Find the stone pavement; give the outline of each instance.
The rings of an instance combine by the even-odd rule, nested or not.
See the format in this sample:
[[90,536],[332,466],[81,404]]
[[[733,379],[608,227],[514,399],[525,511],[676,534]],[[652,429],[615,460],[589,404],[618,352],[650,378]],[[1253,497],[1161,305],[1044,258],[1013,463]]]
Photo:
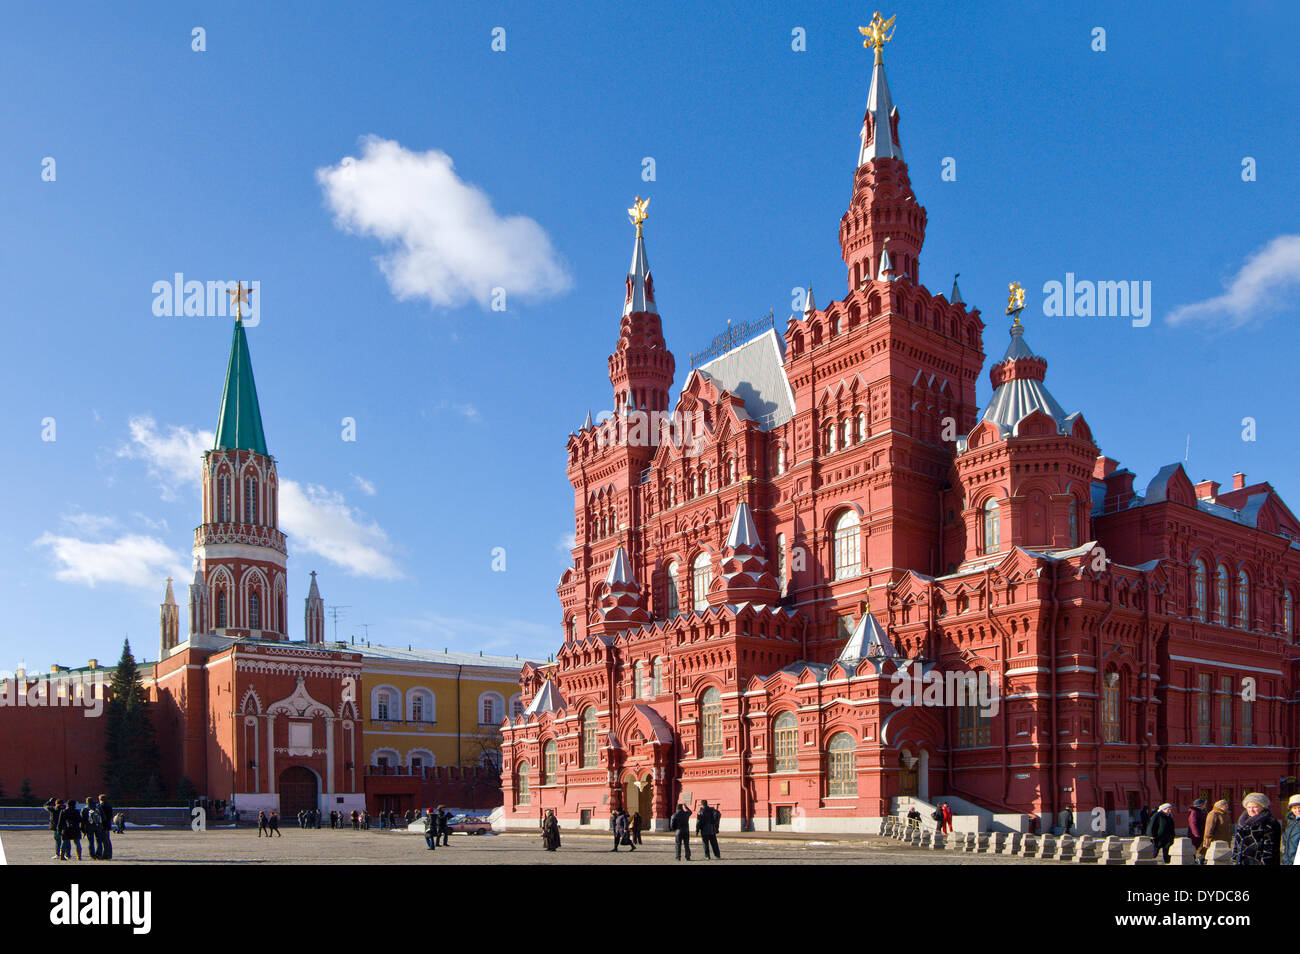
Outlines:
[[[563,847],[556,853],[544,852],[537,834],[452,835],[450,846],[429,852],[419,834],[375,830],[363,831],[300,830],[290,826],[279,839],[258,838],[255,829],[215,829],[201,833],[184,830],[135,830],[113,838],[115,860],[107,864],[94,861],[62,862],[53,859],[52,838],[46,830],[0,831],[9,865],[28,864],[104,867],[115,864],[363,864],[500,865],[537,864],[674,864],[674,846],[667,834],[648,834],[636,852],[610,852],[611,837],[603,834],[562,832]],[[919,851],[875,835],[771,835],[764,833],[721,835],[722,863],[759,864],[1030,865],[1034,861],[1012,856]],[[692,840],[693,865],[706,864],[701,842]]]

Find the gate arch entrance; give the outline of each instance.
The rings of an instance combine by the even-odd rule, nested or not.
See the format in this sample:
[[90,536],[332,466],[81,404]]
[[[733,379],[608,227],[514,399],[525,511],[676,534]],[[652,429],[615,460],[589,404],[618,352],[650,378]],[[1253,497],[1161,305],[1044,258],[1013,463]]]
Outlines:
[[650,828],[653,816],[653,800],[654,792],[652,775],[648,774],[643,780],[638,780],[633,776],[629,776],[625,783],[624,792],[624,800],[625,810],[630,814],[639,813],[641,817],[641,823],[644,829]]
[[279,775],[278,786],[280,797],[280,812],[286,818],[294,816],[300,811],[317,809],[319,792],[316,775],[310,770],[301,766],[290,766]]

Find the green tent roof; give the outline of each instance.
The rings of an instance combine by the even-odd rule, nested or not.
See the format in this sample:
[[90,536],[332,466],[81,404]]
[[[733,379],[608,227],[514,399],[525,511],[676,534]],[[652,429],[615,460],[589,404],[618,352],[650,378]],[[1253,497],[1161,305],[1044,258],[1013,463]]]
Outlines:
[[244,326],[238,319],[235,323],[215,440],[214,449],[244,449],[268,456]]

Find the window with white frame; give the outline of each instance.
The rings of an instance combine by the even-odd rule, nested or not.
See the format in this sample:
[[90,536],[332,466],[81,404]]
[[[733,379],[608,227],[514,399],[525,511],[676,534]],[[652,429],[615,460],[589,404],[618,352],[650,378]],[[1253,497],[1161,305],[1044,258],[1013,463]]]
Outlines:
[[708,608],[708,591],[712,581],[712,565],[710,555],[706,552],[701,552],[694,560],[692,566],[692,586],[693,608],[695,612],[702,612]]
[[835,581],[856,576],[860,573],[859,529],[859,519],[856,511],[850,509],[842,512],[835,520],[833,531],[833,574]]

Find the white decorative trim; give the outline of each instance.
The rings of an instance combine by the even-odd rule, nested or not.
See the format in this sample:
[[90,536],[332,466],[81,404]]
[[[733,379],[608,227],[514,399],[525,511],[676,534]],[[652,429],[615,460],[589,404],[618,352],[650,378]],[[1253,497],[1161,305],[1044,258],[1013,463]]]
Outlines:
[[332,710],[315,700],[306,689],[303,676],[299,675],[297,679],[297,686],[292,694],[268,707],[268,714],[274,714],[281,713],[302,718],[313,718],[317,716],[322,716],[328,720],[334,717]]

